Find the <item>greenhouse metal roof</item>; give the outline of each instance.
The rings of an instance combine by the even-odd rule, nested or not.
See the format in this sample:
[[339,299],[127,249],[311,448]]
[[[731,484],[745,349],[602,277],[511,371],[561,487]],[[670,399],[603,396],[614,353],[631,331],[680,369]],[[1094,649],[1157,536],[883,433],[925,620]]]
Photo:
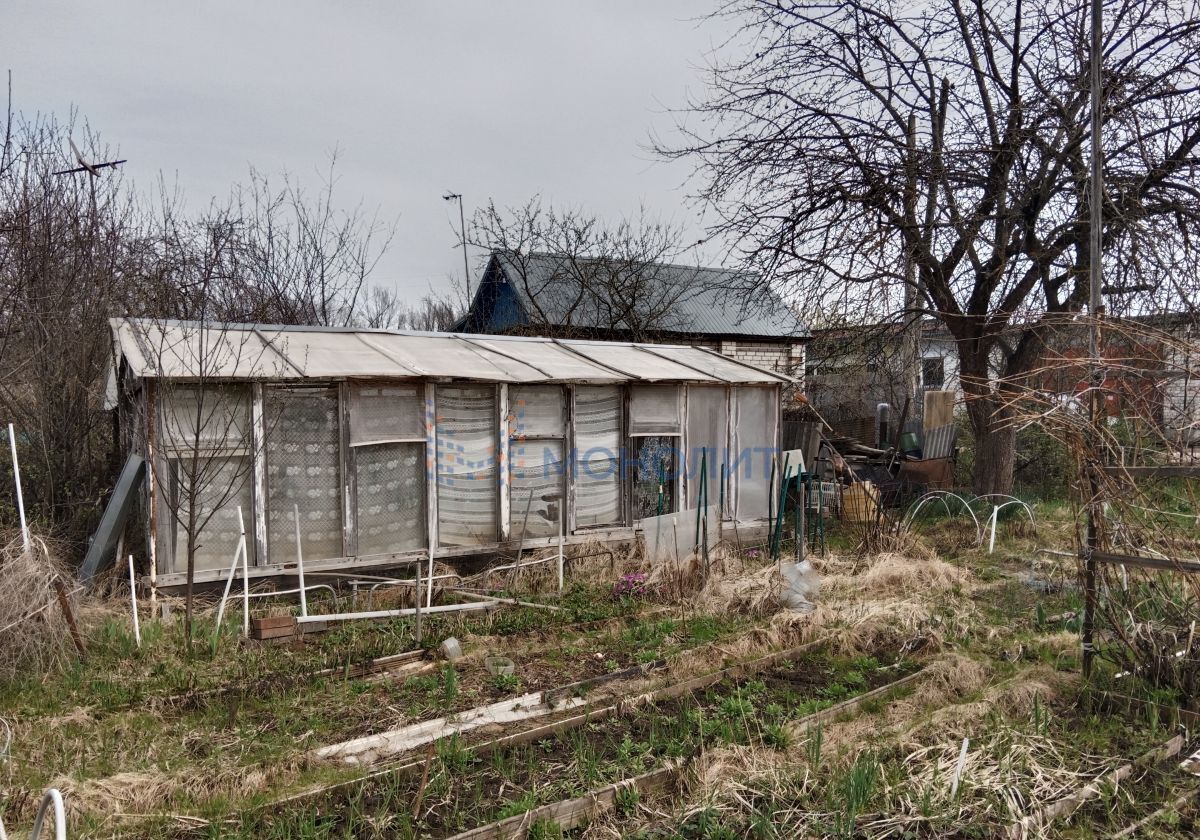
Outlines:
[[721,384],[774,384],[794,381],[788,376],[762,369],[701,347],[525,337],[321,327],[244,324],[222,324],[123,318],[111,320],[117,366],[123,359],[130,374],[138,378],[281,380],[346,378],[441,378],[513,383],[669,381]]

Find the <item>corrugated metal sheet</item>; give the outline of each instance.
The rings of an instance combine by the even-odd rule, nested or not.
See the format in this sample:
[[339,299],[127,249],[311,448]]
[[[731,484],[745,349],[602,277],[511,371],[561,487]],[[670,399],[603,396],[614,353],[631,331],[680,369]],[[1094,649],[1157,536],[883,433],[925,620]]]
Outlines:
[[146,378],[286,380],[348,378],[447,378],[508,383],[662,381],[718,383],[780,383],[792,381],[784,375],[764,371],[709,351],[691,347],[519,337],[509,337],[261,325],[212,325],[132,319],[112,320],[116,358],[124,360],[133,376]]
[[957,439],[958,427],[954,423],[933,428],[926,431],[922,449],[922,459],[938,459],[947,458],[951,455]]

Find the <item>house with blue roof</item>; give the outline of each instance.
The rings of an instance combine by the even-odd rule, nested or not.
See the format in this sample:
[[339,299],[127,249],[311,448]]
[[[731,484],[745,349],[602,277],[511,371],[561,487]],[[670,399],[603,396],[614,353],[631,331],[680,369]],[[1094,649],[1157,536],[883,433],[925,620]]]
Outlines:
[[575,255],[528,252],[498,251],[491,254],[466,314],[450,330],[463,333],[529,335],[701,346],[766,370],[801,378],[805,368],[805,345],[812,335],[794,310],[755,275],[747,272],[644,260],[633,257],[582,258]]

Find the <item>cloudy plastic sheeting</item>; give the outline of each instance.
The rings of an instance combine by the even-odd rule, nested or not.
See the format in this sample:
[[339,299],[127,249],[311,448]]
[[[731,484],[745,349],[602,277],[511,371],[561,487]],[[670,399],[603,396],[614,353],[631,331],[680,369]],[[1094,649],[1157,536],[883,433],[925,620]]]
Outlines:
[[508,400],[509,434],[515,438],[562,438],[565,434],[565,394],[562,386],[550,385],[533,386],[510,386]]
[[686,445],[687,497],[689,506],[696,506],[699,501],[700,482],[702,465],[705,469],[707,490],[706,504],[718,505],[721,499],[720,484],[722,469],[728,451],[727,404],[727,391],[725,387],[702,386],[689,386],[687,394],[687,424]]
[[510,515],[510,534],[514,539],[556,536],[559,532],[559,518],[564,500],[565,482],[563,458],[563,440],[538,439],[512,442],[509,453],[511,464]]
[[176,384],[162,389],[159,405],[165,444],[168,448],[190,451],[198,446],[201,450],[216,449],[248,449],[251,445],[250,422],[250,395],[248,385],[192,385]]
[[170,520],[168,526],[174,535],[174,572],[187,572],[187,524],[189,516],[189,501],[194,496],[196,500],[196,539],[195,566],[196,570],[227,569],[231,563],[242,534],[237,510],[240,504],[248,533],[247,540],[248,564],[254,564],[254,550],[250,458],[238,456],[205,457],[191,474],[191,459],[186,457],[170,460],[173,503],[167,514]]
[[299,510],[301,535],[305,561],[343,557],[342,534],[342,482],[340,472],[339,402],[337,389],[325,387],[299,387],[295,388],[268,388],[265,395],[265,415],[268,515],[268,542],[272,558],[277,561],[296,558],[294,508]]
[[575,527],[591,527],[619,524],[624,520],[621,511],[621,482],[620,471],[622,396],[621,388],[614,386],[577,386],[575,390]]
[[351,389],[350,408],[350,442],[352,446],[374,443],[393,442],[407,440],[423,440],[425,436],[424,419],[424,385],[388,384],[384,385],[356,385]]
[[733,474],[736,497],[736,517],[742,521],[766,518],[769,513],[769,485],[772,455],[776,453],[776,423],[778,414],[777,393],[774,389],[757,387],[741,387],[733,389],[734,419],[734,451],[730,457],[730,470]]
[[636,385],[631,387],[630,426],[630,433],[634,435],[650,435],[679,434],[681,430],[682,400],[682,385]]
[[425,468],[423,443],[383,443],[356,447],[354,455],[356,472],[358,555],[368,555],[419,550],[426,547],[425,524]]
[[498,432],[495,391],[493,386],[452,386],[438,385],[436,394],[438,519],[440,544],[447,546],[485,545],[497,541],[498,492],[496,463],[496,444]]

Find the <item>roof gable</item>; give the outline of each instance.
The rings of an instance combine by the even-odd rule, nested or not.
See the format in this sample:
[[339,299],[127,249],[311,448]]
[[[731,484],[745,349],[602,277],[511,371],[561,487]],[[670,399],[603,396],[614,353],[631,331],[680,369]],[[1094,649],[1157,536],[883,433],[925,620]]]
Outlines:
[[759,338],[808,338],[809,332],[799,318],[776,294],[761,289],[757,275],[729,270],[630,260],[579,259],[556,254],[497,252],[492,255],[467,316],[456,327],[464,329],[503,332],[536,323],[558,328],[622,333]]

